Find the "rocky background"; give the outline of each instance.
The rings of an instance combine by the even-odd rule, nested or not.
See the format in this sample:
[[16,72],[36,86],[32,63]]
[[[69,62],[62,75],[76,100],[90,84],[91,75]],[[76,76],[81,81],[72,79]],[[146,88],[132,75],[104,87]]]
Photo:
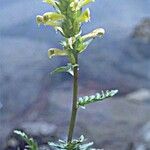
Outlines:
[[[150,21],[150,1],[133,0],[119,1],[106,0],[98,1],[90,5],[92,17],[91,21],[87,26],[83,26],[84,33],[88,32],[98,27],[103,27],[106,31],[104,38],[95,40],[85,53],[81,54],[80,59],[80,95],[86,95],[94,93],[103,89],[115,88],[120,90],[118,97],[98,104],[94,104],[88,107],[87,110],[80,110],[76,130],[77,137],[83,134],[90,140],[95,140],[95,147],[103,148],[106,150],[146,150],[150,149],[150,118],[149,114],[150,110]],[[56,67],[66,64],[67,60],[63,58],[56,58],[49,60],[47,56],[47,50],[52,47],[59,47],[58,43],[62,38],[48,27],[37,27],[35,20],[35,15],[43,13],[52,9],[38,0],[30,0],[26,1],[16,0],[0,0],[0,69],[0,149],[8,150],[16,150],[19,142],[16,136],[11,133],[13,129],[21,129],[34,137],[41,145],[45,145],[48,140],[55,140],[60,136],[63,140],[66,134],[71,102],[71,77],[67,74],[63,74],[50,77],[49,73]]]

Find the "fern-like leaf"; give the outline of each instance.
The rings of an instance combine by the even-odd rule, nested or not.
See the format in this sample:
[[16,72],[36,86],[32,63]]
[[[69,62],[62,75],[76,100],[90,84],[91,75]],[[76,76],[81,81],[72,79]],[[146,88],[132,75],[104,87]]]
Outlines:
[[28,148],[30,150],[38,150],[38,146],[36,142],[35,142],[33,138],[29,138],[25,133],[17,130],[15,130],[14,133],[20,136],[28,145],[25,147]]
[[48,144],[56,150],[99,150],[97,149],[91,148],[91,147],[93,144],[93,142],[86,143],[86,140],[82,134],[79,139],[73,139],[71,143],[70,141],[69,144],[67,141],[59,140],[59,142],[57,143],[49,142]]
[[78,100],[78,101],[77,107],[81,107],[79,106],[83,107],[88,104],[90,104],[96,102],[101,101],[107,98],[112,97],[118,93],[118,90],[106,90],[105,92],[103,91],[100,93],[96,93],[95,95],[80,97]]

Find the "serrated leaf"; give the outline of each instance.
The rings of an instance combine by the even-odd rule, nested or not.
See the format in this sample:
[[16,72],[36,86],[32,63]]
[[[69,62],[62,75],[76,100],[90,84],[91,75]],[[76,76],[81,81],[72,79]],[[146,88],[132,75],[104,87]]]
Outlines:
[[82,150],[86,150],[94,144],[95,143],[92,142],[88,143],[80,145],[80,149]]
[[100,93],[96,93],[95,95],[80,97],[78,100],[78,102],[77,107],[81,107],[79,106],[83,107],[88,104],[90,104],[96,102],[101,101],[107,98],[112,97],[118,93],[118,90],[109,90],[111,91],[107,90],[105,92],[103,91]]
[[59,140],[58,143],[48,142],[48,144],[56,150],[97,150],[95,149],[90,148],[93,144],[93,142],[86,143],[83,135],[81,135],[79,139],[74,139],[70,142],[64,141],[63,140]]
[[65,72],[69,73],[73,76],[74,76],[73,69],[73,68],[79,66],[77,64],[73,65],[69,63],[68,62],[67,66],[64,66],[56,68],[55,70],[51,72],[51,75],[58,73],[62,73]]
[[34,138],[29,138],[25,133],[18,130],[15,130],[14,133],[20,136],[28,145],[26,147],[30,150],[38,150],[38,146],[37,143],[32,139]]

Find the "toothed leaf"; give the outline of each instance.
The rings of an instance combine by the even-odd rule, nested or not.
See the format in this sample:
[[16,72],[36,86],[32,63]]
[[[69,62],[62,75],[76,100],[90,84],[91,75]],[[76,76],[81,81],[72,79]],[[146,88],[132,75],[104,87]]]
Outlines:
[[25,147],[28,148],[30,150],[38,150],[38,146],[37,143],[32,139],[34,138],[29,138],[25,133],[17,130],[15,130],[14,133],[20,136],[28,145]]
[[86,139],[85,141],[83,134],[79,139],[74,139],[70,142],[68,143],[67,141],[59,140],[59,142],[57,143],[49,142],[48,144],[56,150],[97,150],[93,148],[89,148],[93,145],[93,142],[86,143]]
[[103,90],[101,93],[96,93],[95,95],[80,97],[78,101],[78,102],[77,106],[78,105],[77,107],[81,107],[79,106],[83,107],[88,104],[90,104],[96,102],[101,101],[107,98],[112,97],[118,93],[118,90],[109,90],[111,91],[108,90],[104,92]]

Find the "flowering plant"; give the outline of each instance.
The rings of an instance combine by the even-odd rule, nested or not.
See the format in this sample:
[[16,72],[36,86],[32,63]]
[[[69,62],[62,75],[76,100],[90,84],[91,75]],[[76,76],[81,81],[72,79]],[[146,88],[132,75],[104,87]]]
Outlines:
[[[83,10],[83,7],[94,1],[95,0],[44,0],[44,2],[53,7],[55,11],[53,12],[47,12],[42,15],[37,15],[36,20],[38,25],[44,24],[42,25],[50,26],[52,27],[62,35],[64,40],[61,42],[62,48],[62,49],[55,48],[51,48],[48,50],[48,54],[49,58],[51,58],[55,56],[64,56],[68,58],[69,62],[66,66],[64,66],[57,68],[53,71],[50,73],[53,74],[63,72],[67,72],[71,74],[73,77],[73,91],[72,110],[71,117],[69,125],[67,140],[65,141],[59,140],[59,143],[57,144],[49,142],[49,145],[53,147],[57,150],[95,150],[89,147],[91,147],[93,143],[94,142],[86,143],[85,142],[84,136],[82,136],[78,139],[73,139],[73,136],[76,119],[77,112],[80,107],[82,108],[91,103],[92,103],[106,99],[106,98],[114,96],[118,91],[119,90],[112,90],[102,91],[99,93],[94,94],[96,95],[86,96],[78,98],[78,69],[79,71],[78,56],[79,54],[85,51],[88,46],[93,40],[93,39],[97,37],[102,37],[106,31],[102,28],[98,28],[87,34],[83,35],[82,36],[82,32],[81,27],[83,23],[90,21],[90,12],[89,8]],[[33,142],[33,138],[30,142],[27,143],[31,143],[30,148],[34,142]],[[21,136],[23,133],[18,132]],[[26,135],[26,139],[28,139]],[[32,149],[30,150],[34,150],[36,149]]]

